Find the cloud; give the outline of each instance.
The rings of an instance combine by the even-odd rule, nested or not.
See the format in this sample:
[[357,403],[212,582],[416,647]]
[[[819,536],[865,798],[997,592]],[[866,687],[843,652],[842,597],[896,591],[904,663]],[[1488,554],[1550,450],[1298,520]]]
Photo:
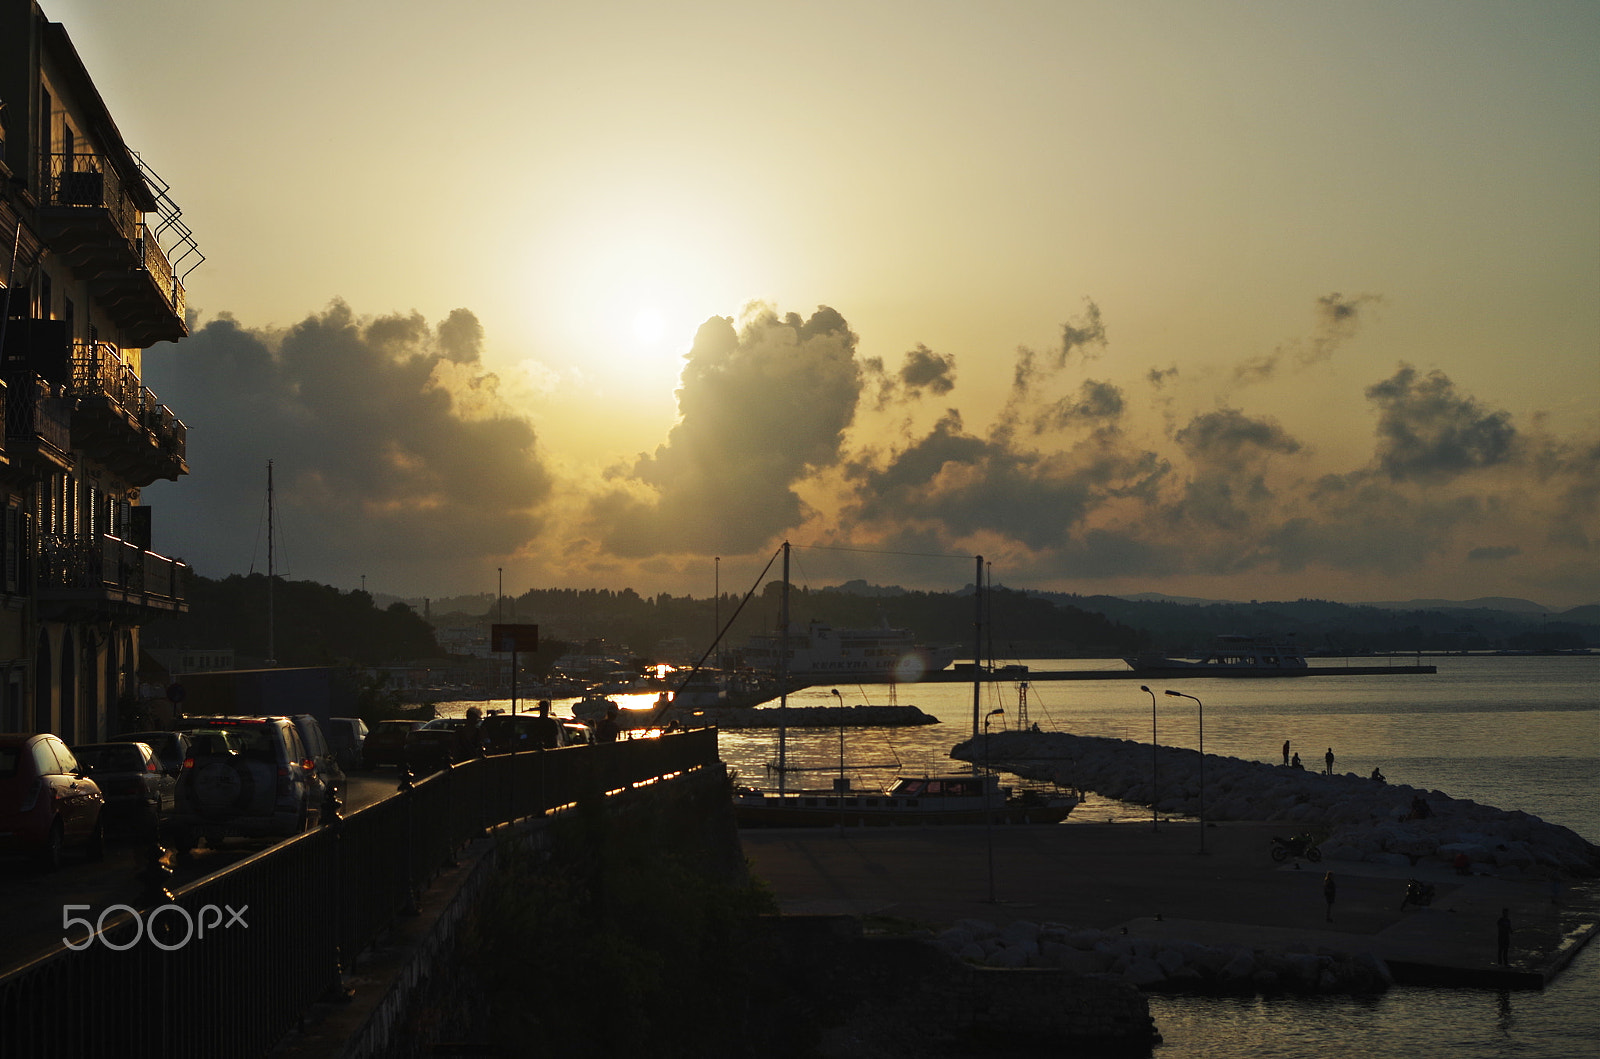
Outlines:
[[657,450],[611,472],[604,490],[589,506],[586,530],[609,552],[629,558],[687,552],[740,551],[758,548],[804,519],[806,508],[793,486],[840,461],[844,434],[853,421],[863,385],[862,369],[855,359],[857,339],[839,313],[823,305],[807,319],[759,304],[748,309],[740,327],[726,317],[712,317],[698,330],[677,392],[680,420]]
[[353,570],[377,575],[415,567],[477,572],[485,557],[509,554],[537,534],[552,482],[539,456],[534,428],[499,401],[495,379],[481,365],[482,330],[472,312],[457,310],[435,329],[417,314],[359,318],[341,301],[285,330],[251,330],[226,317],[209,322],[181,344],[157,346],[146,353],[147,375],[164,400],[180,411],[188,429],[189,477],[144,491],[157,513],[157,546],[184,556],[209,575],[242,572],[253,554],[265,560],[259,536],[267,460],[274,461],[281,573],[345,582]]
[[953,355],[937,353],[919,343],[915,348],[905,354],[900,369],[891,375],[880,357],[865,358],[862,362],[863,375],[877,387],[876,410],[881,411],[894,404],[921,400],[925,395],[944,396],[955,388],[955,359]]
[[1421,377],[1413,367],[1402,364],[1393,376],[1366,389],[1366,395],[1380,410],[1377,459],[1381,471],[1393,480],[1442,481],[1470,471],[1493,467],[1512,459],[1518,434],[1507,411],[1488,411],[1473,398],[1459,394],[1450,379],[1437,369]]
[[1516,557],[1522,554],[1522,549],[1515,546],[1487,546],[1470,549],[1466,557],[1469,562],[1496,562]]
[[1305,369],[1328,359],[1357,332],[1363,307],[1382,302],[1381,296],[1370,294],[1348,297],[1336,292],[1317,298],[1315,308],[1315,328],[1308,340],[1288,342],[1277,347],[1269,354],[1248,359],[1234,368],[1233,378],[1236,383],[1243,385],[1265,382],[1275,377],[1285,365],[1298,369]]

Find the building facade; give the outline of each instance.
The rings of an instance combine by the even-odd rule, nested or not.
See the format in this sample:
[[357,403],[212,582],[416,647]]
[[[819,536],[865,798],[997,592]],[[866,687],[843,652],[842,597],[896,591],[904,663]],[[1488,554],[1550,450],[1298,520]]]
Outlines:
[[122,709],[136,699],[140,623],[155,614],[185,610],[188,567],[153,550],[151,510],[139,503],[142,487],[187,473],[185,427],[141,381],[143,348],[188,335],[182,276],[202,258],[164,183],[128,148],[63,26],[49,21],[34,0],[0,0],[0,380],[4,387],[4,447],[0,454],[0,731],[51,731],[70,743],[93,741],[119,729]]

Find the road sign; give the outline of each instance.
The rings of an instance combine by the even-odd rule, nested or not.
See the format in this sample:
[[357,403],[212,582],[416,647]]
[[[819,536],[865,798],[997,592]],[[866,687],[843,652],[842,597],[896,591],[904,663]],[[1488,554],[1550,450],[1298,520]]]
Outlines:
[[538,624],[504,624],[496,623],[491,625],[491,647],[493,651],[502,653],[531,652],[538,650]]

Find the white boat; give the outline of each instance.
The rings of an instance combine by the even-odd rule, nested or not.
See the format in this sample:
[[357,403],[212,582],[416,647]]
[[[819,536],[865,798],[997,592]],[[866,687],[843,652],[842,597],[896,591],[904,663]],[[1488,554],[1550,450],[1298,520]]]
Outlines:
[[1134,670],[1141,673],[1161,674],[1174,673],[1188,675],[1268,675],[1303,672],[1309,668],[1303,653],[1293,644],[1268,639],[1226,635],[1220,637],[1213,648],[1198,659],[1177,659],[1154,655],[1143,655],[1123,659]]
[[956,658],[956,648],[921,646],[909,629],[890,627],[886,622],[876,629],[839,629],[816,620],[803,627],[792,623],[786,638],[775,633],[752,636],[742,652],[748,666],[771,673],[784,672],[788,679],[814,682],[847,679],[857,682],[915,682],[925,674],[943,670]]
[[1070,795],[1048,796],[1030,790],[1017,793],[999,784],[996,774],[958,774],[898,778],[884,791],[855,790],[847,780],[836,780],[831,791],[804,790],[782,793],[741,786],[736,788],[732,799],[739,827],[900,826],[1011,824],[1055,824],[1068,817],[1079,801]]

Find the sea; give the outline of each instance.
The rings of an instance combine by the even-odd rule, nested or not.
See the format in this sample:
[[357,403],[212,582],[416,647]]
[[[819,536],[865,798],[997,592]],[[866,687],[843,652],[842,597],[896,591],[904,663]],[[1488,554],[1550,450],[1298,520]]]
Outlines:
[[[842,774],[858,787],[880,786],[897,773],[947,772],[962,767],[948,751],[983,728],[1021,727],[1145,741],[1191,749],[1279,764],[1285,739],[1312,770],[1333,750],[1336,770],[1364,775],[1379,767],[1388,780],[1508,810],[1522,810],[1600,843],[1600,656],[1448,656],[1426,659],[1438,673],[1267,678],[1162,678],[1146,685],[1126,679],[946,684],[840,685],[810,688],[788,697],[789,705],[914,705],[941,723],[911,728],[789,729],[784,740],[790,787],[827,786]],[[1600,941],[1594,942],[1540,992],[1396,987],[1375,998],[1233,998],[1150,996],[1151,1013],[1163,1038],[1157,1059],[1263,1059],[1339,1052],[1379,1059],[1560,1059],[1600,1054]],[[718,736],[722,757],[744,782],[766,787],[778,752],[774,730],[725,730]],[[1148,822],[1149,809],[1091,796],[1061,827],[1083,822]],[[1124,669],[1120,660],[1020,660],[1032,670]],[[645,709],[651,697],[612,696],[624,707]],[[443,714],[462,712],[467,704],[440,704]],[[1339,669],[1340,660],[1318,659],[1315,666]]]

